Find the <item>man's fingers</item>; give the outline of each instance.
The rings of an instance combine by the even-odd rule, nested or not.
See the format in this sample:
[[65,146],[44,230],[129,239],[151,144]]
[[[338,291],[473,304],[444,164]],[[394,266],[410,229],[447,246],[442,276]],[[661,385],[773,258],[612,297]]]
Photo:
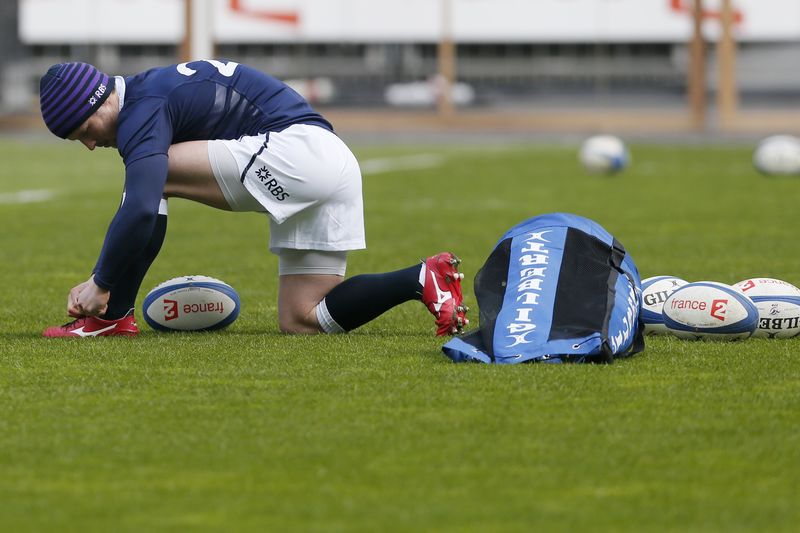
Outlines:
[[82,317],[87,315],[87,311],[85,307],[76,299],[69,312],[71,316]]
[[78,314],[77,316],[98,316],[104,314],[107,310],[107,304],[102,304],[98,305],[97,302],[88,302],[84,303],[78,303],[75,308]]
[[67,311],[69,316],[76,318],[82,317],[77,300],[76,295],[71,291],[68,296],[67,307]]

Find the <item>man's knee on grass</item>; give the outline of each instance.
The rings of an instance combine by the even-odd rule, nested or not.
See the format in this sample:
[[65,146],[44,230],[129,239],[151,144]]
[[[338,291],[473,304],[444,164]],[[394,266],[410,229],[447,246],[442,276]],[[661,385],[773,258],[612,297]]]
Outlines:
[[319,333],[323,331],[317,318],[316,308],[328,293],[343,280],[343,276],[324,274],[283,274],[279,276],[278,317],[280,330],[285,333],[302,334],[308,334]]

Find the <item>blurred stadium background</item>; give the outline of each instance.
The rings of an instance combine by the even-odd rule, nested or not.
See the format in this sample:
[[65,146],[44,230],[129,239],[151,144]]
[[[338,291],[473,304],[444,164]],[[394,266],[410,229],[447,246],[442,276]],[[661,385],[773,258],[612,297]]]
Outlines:
[[347,134],[414,131],[554,134],[611,131],[618,134],[701,138],[763,135],[800,132],[800,3],[796,0],[380,0],[105,0],[99,3],[86,0],[20,0],[0,3],[0,132],[45,132],[38,115],[38,78],[50,64],[62,61],[88,60],[107,72],[128,75],[157,65],[216,56],[250,64],[289,82],[332,119],[338,130]]

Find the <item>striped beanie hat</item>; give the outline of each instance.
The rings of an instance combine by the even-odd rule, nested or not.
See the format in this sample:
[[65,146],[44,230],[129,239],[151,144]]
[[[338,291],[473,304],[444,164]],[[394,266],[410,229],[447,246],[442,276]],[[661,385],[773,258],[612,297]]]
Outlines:
[[51,66],[40,81],[40,99],[41,113],[45,123],[51,132],[64,139],[98,109],[111,93],[109,86],[110,77],[93,66],[85,63],[64,63]]

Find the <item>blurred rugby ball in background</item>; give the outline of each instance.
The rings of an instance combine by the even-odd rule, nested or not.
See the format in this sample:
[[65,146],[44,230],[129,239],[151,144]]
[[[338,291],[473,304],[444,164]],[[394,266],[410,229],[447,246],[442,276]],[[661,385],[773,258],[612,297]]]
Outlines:
[[757,328],[759,316],[758,311],[754,303],[741,292],[726,284],[706,281],[685,284],[667,297],[663,307],[664,323],[668,330],[679,338],[693,340],[737,340],[749,338]]
[[228,326],[238,317],[240,310],[240,299],[235,290],[229,285],[218,279],[200,275],[175,277],[158,285],[147,294],[143,302],[143,313],[145,321],[153,328],[160,331],[200,331],[217,330]]
[[789,135],[774,135],[766,138],[759,143],[753,154],[753,165],[761,172],[768,175],[800,175],[800,138]]
[[689,283],[685,280],[671,276],[664,275],[646,278],[642,282],[642,305],[640,313],[640,318],[644,325],[644,333],[648,335],[662,335],[670,333],[664,324],[664,320],[662,312],[664,303],[669,295],[678,288]]
[[794,337],[800,333],[800,289],[792,284],[784,281],[772,278],[751,278],[738,283],[733,286],[748,296],[755,304],[759,314],[758,326],[753,337],[784,338]]
[[626,167],[630,163],[630,158],[628,150],[624,142],[618,137],[611,135],[597,135],[586,139],[582,144],[579,153],[579,160],[586,170],[592,173],[604,173],[608,174],[620,171]]

